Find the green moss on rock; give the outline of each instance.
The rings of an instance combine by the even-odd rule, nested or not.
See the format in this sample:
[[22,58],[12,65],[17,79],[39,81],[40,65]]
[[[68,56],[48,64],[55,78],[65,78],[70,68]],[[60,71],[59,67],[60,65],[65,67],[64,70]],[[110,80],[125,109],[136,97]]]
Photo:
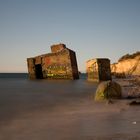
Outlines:
[[96,91],[95,97],[95,101],[98,101],[112,99],[120,99],[122,94],[121,86],[117,83],[112,81],[103,81],[105,82],[101,82],[98,86],[97,90]]

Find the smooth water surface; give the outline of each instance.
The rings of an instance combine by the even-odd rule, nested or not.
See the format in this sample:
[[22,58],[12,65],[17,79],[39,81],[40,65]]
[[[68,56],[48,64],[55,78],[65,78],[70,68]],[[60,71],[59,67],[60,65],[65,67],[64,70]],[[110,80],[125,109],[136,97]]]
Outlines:
[[1,74],[0,77],[0,140],[125,140],[140,140],[140,107],[134,107],[127,105],[127,100],[121,100],[117,101],[113,104],[109,105],[104,102],[100,103],[94,102],[93,97],[98,83],[88,82],[86,81],[85,77],[75,81],[69,80],[28,80],[27,75],[14,74],[9,76],[7,75],[5,76]]

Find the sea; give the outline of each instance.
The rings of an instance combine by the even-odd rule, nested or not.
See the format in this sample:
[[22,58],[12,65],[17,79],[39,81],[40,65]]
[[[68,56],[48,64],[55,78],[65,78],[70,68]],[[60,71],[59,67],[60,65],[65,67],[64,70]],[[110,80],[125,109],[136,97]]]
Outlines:
[[27,73],[1,73],[0,76],[0,140],[125,140],[140,140],[140,106],[129,106],[128,103],[131,100],[115,100],[112,105],[105,102],[95,102],[94,99],[95,92],[99,83],[91,82],[87,81],[86,74],[81,74],[79,80],[48,80],[44,79],[36,80],[30,80]]

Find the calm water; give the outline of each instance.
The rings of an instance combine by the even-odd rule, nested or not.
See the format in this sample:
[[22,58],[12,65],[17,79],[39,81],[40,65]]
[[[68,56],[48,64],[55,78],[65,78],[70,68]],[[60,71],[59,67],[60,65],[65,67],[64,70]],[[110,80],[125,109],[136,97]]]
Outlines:
[[107,105],[105,102],[99,103],[94,102],[92,97],[94,94],[98,83],[87,82],[86,78],[83,74],[80,80],[70,81],[72,80],[28,80],[27,74],[0,74],[0,140],[125,140],[140,140],[140,107],[131,107],[127,105],[128,101],[124,100],[115,101],[115,103],[111,105]]

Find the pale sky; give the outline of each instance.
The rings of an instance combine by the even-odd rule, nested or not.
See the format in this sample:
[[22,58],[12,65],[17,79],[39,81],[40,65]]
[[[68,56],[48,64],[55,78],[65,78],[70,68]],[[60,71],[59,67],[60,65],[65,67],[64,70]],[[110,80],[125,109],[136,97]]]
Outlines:
[[63,43],[69,48],[75,51],[77,55],[78,67],[80,71],[85,72],[86,66],[86,61],[90,59],[99,57],[103,58],[105,57],[110,59],[112,63],[117,61],[121,56],[127,53],[133,53],[140,50],[140,0],[0,0],[0,72],[27,72],[26,58],[50,52],[50,47],[52,44]]

